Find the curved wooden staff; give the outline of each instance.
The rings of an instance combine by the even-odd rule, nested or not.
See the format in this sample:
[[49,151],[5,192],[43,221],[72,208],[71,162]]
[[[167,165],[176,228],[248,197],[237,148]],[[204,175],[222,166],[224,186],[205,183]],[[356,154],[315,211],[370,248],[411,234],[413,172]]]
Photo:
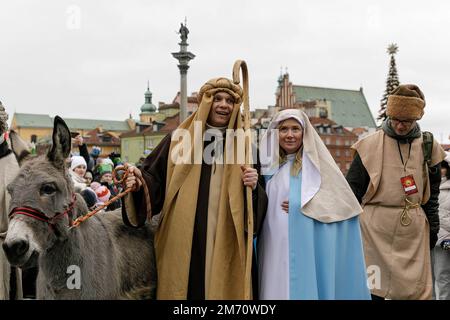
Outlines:
[[[253,216],[252,195],[252,191],[251,187],[246,187],[247,221],[247,232],[246,253],[245,274],[244,295],[244,299],[252,299],[252,293],[251,282],[252,284],[251,272],[253,248],[253,231],[254,227]],[[233,70],[233,81],[236,85],[240,83],[239,72],[242,68],[243,84],[243,95],[244,117],[244,129],[246,133],[249,132],[250,126],[249,92],[248,75],[248,71],[246,62],[242,60],[238,60],[234,63]],[[246,167],[251,167],[252,161],[252,147],[251,134],[249,134],[245,144],[245,161]]]

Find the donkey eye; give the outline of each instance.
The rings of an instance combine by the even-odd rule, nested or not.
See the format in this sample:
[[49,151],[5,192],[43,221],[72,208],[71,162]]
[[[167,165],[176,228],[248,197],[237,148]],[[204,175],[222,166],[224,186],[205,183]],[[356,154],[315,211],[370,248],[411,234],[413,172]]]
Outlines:
[[52,184],[45,184],[41,186],[40,193],[44,195],[51,195],[55,193],[56,191],[56,187]]

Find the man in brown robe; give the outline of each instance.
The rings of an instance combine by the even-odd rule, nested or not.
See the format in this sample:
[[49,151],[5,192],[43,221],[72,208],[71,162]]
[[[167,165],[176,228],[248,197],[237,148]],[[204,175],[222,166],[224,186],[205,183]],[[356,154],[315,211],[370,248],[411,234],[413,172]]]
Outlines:
[[[267,198],[263,187],[258,182],[257,170],[235,162],[230,163],[225,161],[233,149],[235,158],[242,151],[236,149],[237,143],[230,150],[226,143],[237,140],[235,136],[231,137],[225,136],[226,129],[241,129],[243,125],[239,107],[242,101],[242,90],[240,86],[225,78],[217,78],[207,82],[199,91],[199,108],[171,134],[167,135],[147,158],[140,170],[134,167],[128,169],[127,187],[131,187],[134,191],[131,196],[125,198],[123,209],[124,223],[138,227],[144,224],[147,218],[147,209],[139,179],[135,178],[142,176],[150,192],[151,211],[153,215],[160,214],[159,226],[155,234],[155,247],[158,278],[157,299],[244,299],[252,297],[243,288],[251,286],[252,279],[246,272],[247,251],[246,236],[247,217],[251,213],[254,218],[254,234],[258,233],[267,207]],[[253,213],[245,212],[245,186],[252,187]],[[196,161],[198,149],[202,155],[200,162]],[[186,146],[185,142],[189,145],[180,152],[180,146]],[[202,138],[195,140],[199,133]]]
[[347,175],[347,180],[364,209],[360,219],[363,238],[365,258],[371,284],[372,299],[432,299],[432,281],[430,255],[430,248],[434,247],[439,229],[438,202],[440,179],[440,163],[446,155],[439,143],[435,139],[429,149],[431,160],[425,162],[424,137],[417,122],[424,114],[425,100],[422,91],[415,85],[401,85],[388,97],[387,112],[388,118],[383,122],[381,130],[359,141],[352,148],[357,152]]

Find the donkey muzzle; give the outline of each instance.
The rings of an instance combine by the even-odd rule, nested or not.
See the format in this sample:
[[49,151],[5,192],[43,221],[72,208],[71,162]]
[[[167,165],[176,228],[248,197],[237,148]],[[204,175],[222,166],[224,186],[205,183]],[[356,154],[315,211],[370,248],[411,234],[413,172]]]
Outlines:
[[24,239],[14,239],[9,241],[5,241],[2,245],[3,249],[8,260],[12,265],[21,265],[22,262],[26,262],[28,258],[26,257],[30,247],[28,240]]

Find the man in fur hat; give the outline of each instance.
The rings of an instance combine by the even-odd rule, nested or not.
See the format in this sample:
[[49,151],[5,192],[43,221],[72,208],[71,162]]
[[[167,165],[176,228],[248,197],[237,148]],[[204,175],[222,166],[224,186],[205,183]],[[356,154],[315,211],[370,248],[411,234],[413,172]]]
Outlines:
[[[446,155],[440,144],[426,133],[422,133],[417,122],[424,115],[425,99],[423,93],[416,85],[401,85],[388,96],[387,110],[387,118],[382,124],[381,130],[357,142],[352,148],[355,152],[355,157],[346,178],[363,207],[364,211],[360,219],[364,245],[366,265],[370,272],[369,277],[379,277],[379,281],[374,281],[371,288],[372,299],[432,299],[432,280],[430,258],[430,248],[434,247],[439,229],[438,202],[440,180],[440,164]],[[429,149],[430,161],[425,161],[426,149]],[[430,141],[429,148],[424,147],[428,137]]]
[[[134,167],[130,168],[126,187],[132,187],[135,192],[124,200],[123,215],[125,223],[136,226],[144,224],[146,219],[146,204],[138,177],[143,177],[150,191],[151,207],[153,215],[160,213],[160,223],[155,235],[155,246],[158,278],[157,299],[246,299],[245,288],[251,287],[251,276],[247,273],[246,226],[246,217],[252,213],[254,217],[254,232],[258,231],[267,207],[267,197],[263,187],[258,184],[258,175],[255,169],[243,166],[235,162],[231,163],[223,161],[231,150],[225,147],[225,142],[235,141],[236,137],[225,137],[226,129],[243,129],[243,123],[240,110],[243,93],[240,86],[225,78],[216,78],[207,82],[199,91],[199,108],[172,133],[166,136],[146,159],[140,170]],[[250,186],[253,191],[253,213],[245,212],[245,186]],[[195,161],[197,149],[203,152],[199,162]],[[186,143],[194,149],[185,148],[180,156],[179,149]],[[200,133],[200,141],[194,139]],[[180,144],[179,136],[184,134]],[[139,210],[133,210],[133,206]]]

